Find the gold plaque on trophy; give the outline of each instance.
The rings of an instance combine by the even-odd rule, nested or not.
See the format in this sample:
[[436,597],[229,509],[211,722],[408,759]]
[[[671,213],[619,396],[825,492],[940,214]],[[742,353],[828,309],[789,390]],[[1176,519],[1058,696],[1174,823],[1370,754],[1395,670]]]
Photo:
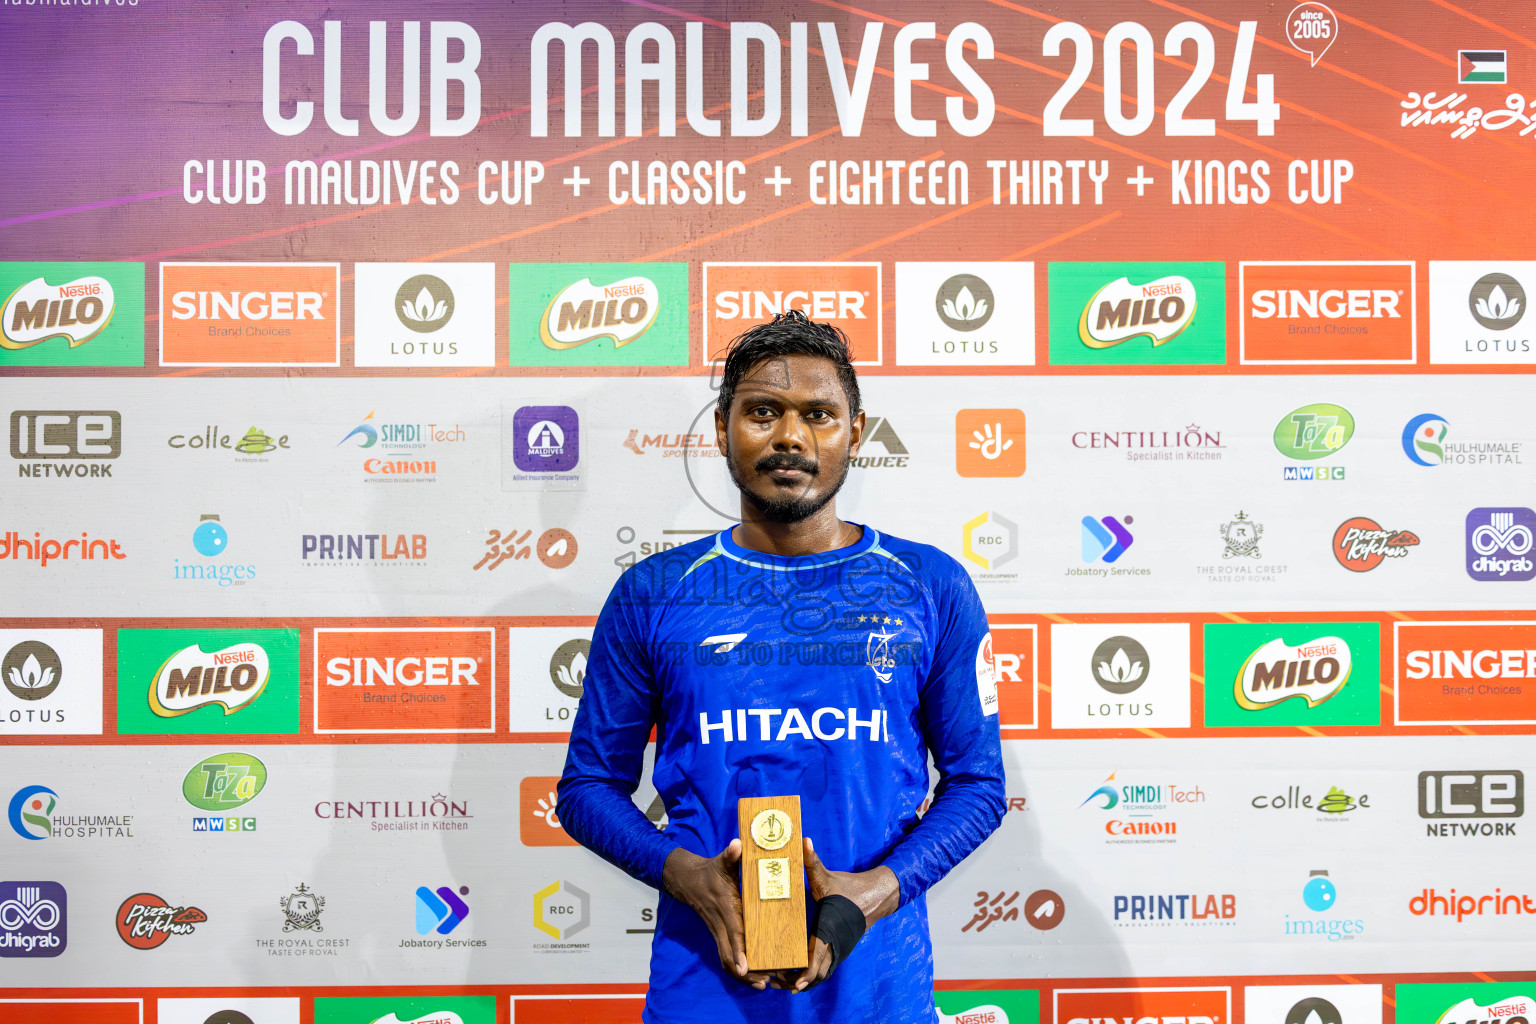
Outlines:
[[808,953],[803,856],[799,796],[741,798],[738,806],[739,828],[743,847],[741,860],[743,913],[748,969],[756,972],[807,967]]

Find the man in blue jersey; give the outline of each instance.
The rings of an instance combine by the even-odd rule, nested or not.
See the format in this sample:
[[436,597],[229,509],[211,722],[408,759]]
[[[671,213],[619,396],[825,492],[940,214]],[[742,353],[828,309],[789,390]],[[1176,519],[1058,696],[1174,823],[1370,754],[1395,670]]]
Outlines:
[[[844,336],[793,311],[743,333],[727,352],[715,418],[718,444],[741,495],[741,525],[640,561],[619,579],[600,615],[558,797],[558,819],[574,839],[661,892],[644,1017],[650,1024],[821,1021],[843,1024],[932,1024],[933,968],[923,893],[998,828],[1005,804],[990,636],[982,605],[964,569],[941,551],[838,519],[834,500],[862,440],[866,420]],[[799,794],[812,935],[806,969],[768,974],[747,970],[738,874],[737,802],[741,797]],[[657,745],[652,778],[667,810],[668,825],[659,832],[632,802],[652,727]],[[929,756],[940,776],[925,814],[918,813],[929,791]]]

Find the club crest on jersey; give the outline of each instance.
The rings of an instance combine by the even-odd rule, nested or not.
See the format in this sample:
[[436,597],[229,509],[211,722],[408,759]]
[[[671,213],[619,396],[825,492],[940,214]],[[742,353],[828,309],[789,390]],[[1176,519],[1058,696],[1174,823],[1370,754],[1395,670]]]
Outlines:
[[899,635],[895,632],[877,631],[870,631],[866,643],[866,663],[872,670],[877,679],[883,684],[890,682],[897,663],[890,650],[890,641]]

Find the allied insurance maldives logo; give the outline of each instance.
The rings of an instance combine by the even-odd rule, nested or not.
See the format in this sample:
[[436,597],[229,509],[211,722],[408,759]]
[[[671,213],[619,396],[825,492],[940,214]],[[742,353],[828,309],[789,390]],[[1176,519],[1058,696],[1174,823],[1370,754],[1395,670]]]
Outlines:
[[828,323],[843,330],[849,340],[853,363],[879,363],[882,350],[882,321],[881,263],[705,263],[703,267],[705,362],[722,359],[728,343],[745,330],[791,308],[801,310],[814,321]]
[[160,287],[160,363],[165,366],[339,366],[339,263],[162,263]]
[[686,263],[625,264],[621,263],[515,263],[510,265],[509,361],[512,366],[687,366],[689,361],[688,316],[688,267]]
[[1224,264],[1220,263],[1052,263],[1049,268],[1050,364],[1059,365],[1220,365],[1226,361]]
[[0,366],[142,366],[144,361],[143,330],[144,264],[138,263],[47,262],[0,262],[0,295],[6,296],[0,310]]
[[298,629],[123,629],[118,631],[118,733],[123,734],[296,734],[298,730]]

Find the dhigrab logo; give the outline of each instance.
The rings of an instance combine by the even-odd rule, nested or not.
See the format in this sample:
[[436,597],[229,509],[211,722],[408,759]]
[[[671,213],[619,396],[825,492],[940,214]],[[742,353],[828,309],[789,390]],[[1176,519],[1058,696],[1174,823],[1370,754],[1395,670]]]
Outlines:
[[1466,569],[1469,576],[1476,581],[1528,581],[1536,577],[1536,564],[1530,556],[1536,537],[1536,513],[1528,507],[1474,508],[1466,517]]

